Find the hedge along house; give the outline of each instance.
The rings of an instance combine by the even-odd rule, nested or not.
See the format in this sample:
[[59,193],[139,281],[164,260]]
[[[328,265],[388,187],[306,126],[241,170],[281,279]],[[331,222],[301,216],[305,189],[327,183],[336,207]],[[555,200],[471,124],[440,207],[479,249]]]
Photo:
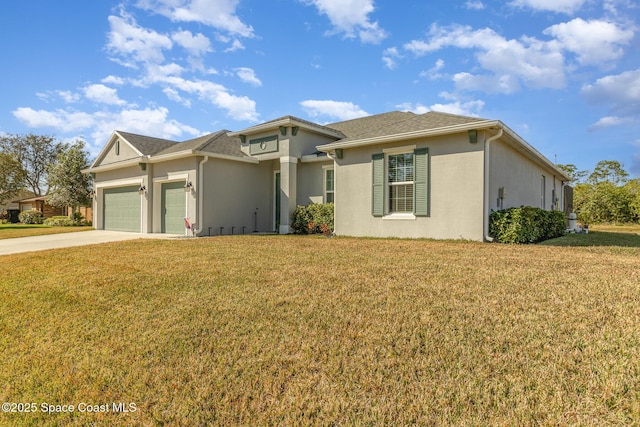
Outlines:
[[252,232],[289,233],[291,215],[298,204],[335,202],[335,232],[339,235],[393,237],[457,238],[483,240],[487,236],[489,215],[492,210],[524,205],[561,210],[564,202],[563,188],[569,177],[501,122],[434,112],[419,115],[401,112],[391,112],[327,125],[320,125],[290,116],[283,117],[236,132],[223,131],[183,142],[170,141],[116,131],[87,172],[94,175],[94,226],[99,229],[126,230],[147,233],[185,233],[184,218],[190,218],[196,235],[238,234]]

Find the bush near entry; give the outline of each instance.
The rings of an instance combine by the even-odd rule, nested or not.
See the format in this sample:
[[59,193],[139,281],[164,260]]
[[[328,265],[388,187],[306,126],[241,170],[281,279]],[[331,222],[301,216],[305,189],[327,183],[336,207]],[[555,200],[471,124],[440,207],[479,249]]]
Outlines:
[[525,207],[513,208],[492,212],[490,216],[490,226],[489,233],[493,237],[500,243],[517,243],[521,244],[534,243],[564,235],[566,227],[564,213],[560,211],[548,211],[538,208],[526,206]]
[[334,203],[327,203],[325,204],[312,204],[305,206],[297,206],[292,216],[292,229],[295,234],[310,234],[321,233],[325,235],[330,235],[334,229]]
[[24,224],[42,224],[44,219],[43,215],[40,211],[33,209],[35,210],[27,210],[20,212],[19,217],[20,222]]

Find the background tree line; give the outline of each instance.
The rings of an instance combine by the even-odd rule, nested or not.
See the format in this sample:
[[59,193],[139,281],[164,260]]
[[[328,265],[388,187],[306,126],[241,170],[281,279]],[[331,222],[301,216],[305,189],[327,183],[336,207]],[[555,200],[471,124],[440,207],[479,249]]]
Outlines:
[[67,143],[58,141],[52,136],[35,135],[31,133],[26,135],[10,134],[0,136],[0,205],[18,196],[22,190],[30,190],[36,196],[47,196],[47,203],[55,207],[73,207],[84,206],[90,203],[91,177],[80,172],[89,166],[89,154],[86,148],[86,143],[80,139]]
[[629,175],[624,169],[622,164],[617,161],[609,160],[599,161],[593,171],[578,170],[574,164],[557,165],[571,177],[571,184],[574,188],[573,205],[579,221],[585,224],[602,223],[640,223],[640,179],[629,179]]

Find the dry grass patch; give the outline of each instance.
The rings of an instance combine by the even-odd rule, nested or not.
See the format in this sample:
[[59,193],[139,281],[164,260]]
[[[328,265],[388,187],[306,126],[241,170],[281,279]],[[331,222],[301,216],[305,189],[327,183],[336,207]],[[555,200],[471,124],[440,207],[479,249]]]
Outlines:
[[0,239],[4,239],[24,237],[43,235],[93,230],[93,228],[88,226],[68,226],[66,227],[42,225],[38,224],[0,224]]
[[53,424],[119,423],[185,425],[224,424],[325,424],[590,425],[639,423],[640,414],[640,248],[516,246],[458,242],[277,236],[231,236],[203,239],[130,241],[89,247],[81,252],[73,249],[1,257],[5,271],[0,280],[0,401],[62,404],[136,402],[135,414],[0,414],[0,423]]

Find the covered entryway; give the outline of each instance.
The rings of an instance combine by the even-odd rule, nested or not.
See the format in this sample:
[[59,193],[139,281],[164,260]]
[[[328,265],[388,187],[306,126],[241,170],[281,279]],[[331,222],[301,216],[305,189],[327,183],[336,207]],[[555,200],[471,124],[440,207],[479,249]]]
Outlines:
[[186,198],[184,186],[184,181],[177,181],[175,182],[163,183],[161,187],[161,232],[172,234],[184,234],[185,230],[184,219],[186,215]]
[[120,231],[141,232],[141,196],[138,191],[139,186],[129,186],[127,187],[108,188],[103,190],[103,207],[104,229],[109,230]]

